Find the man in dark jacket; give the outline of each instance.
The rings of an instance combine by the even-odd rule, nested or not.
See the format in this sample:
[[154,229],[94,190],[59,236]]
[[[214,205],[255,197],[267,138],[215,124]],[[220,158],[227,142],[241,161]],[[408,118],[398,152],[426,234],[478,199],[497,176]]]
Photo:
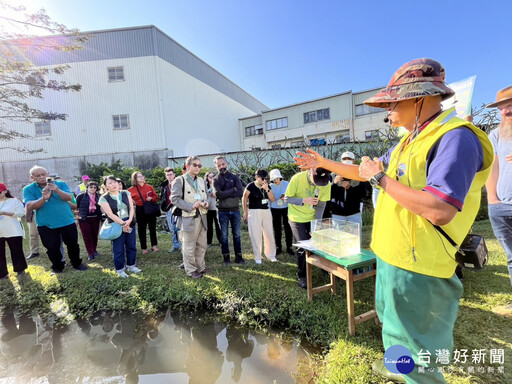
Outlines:
[[223,257],[223,262],[226,266],[230,264],[230,255],[228,238],[229,222],[231,225],[235,255],[235,263],[240,264],[247,264],[242,256],[241,244],[240,227],[241,216],[239,207],[241,198],[244,190],[239,178],[227,170],[227,163],[224,157],[218,155],[214,160],[215,166],[219,172],[214,180],[214,189],[216,197],[216,203],[218,211],[218,217],[221,229],[221,246]]
[[161,207],[162,211],[166,212],[166,216],[169,229],[172,235],[173,247],[170,252],[180,251],[182,246],[179,237],[179,228],[176,224],[177,218],[172,214],[173,208],[171,201],[171,192],[172,184],[175,178],[175,174],[173,169],[169,167],[164,169],[166,179],[160,186],[161,189],[160,194]]

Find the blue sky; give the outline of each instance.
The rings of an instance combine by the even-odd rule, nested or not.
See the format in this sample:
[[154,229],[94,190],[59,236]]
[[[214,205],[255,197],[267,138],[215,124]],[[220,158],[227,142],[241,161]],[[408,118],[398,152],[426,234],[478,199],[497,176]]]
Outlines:
[[512,84],[512,49],[510,27],[512,23],[512,1],[436,0],[416,2],[410,1],[373,1],[233,0],[190,0],[186,1],[164,0],[20,0],[32,8],[44,7],[52,18],[68,26],[86,31],[148,25],[155,25],[172,38],[269,107],[274,108],[348,91],[360,91],[386,85],[394,71],[407,61],[421,57],[432,57],[446,66],[447,82],[454,82],[477,74],[473,103],[474,107],[494,101],[497,90]]

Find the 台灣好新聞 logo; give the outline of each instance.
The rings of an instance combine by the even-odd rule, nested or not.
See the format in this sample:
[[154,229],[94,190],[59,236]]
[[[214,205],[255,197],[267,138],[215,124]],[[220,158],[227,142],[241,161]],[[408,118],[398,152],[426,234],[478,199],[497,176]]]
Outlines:
[[414,370],[415,364],[410,351],[406,347],[399,345],[394,345],[385,350],[383,362],[385,366],[390,372],[398,374],[408,374]]

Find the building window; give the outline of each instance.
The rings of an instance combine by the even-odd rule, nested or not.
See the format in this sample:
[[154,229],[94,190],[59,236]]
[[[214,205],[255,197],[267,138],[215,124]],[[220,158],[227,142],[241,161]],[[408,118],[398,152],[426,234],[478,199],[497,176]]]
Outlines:
[[108,68],[108,78],[109,82],[115,82],[124,81],[124,67],[120,66],[122,67],[112,67]]
[[277,129],[284,128],[288,127],[288,121],[287,117],[284,117],[282,118],[271,120],[266,121],[266,129],[267,131]]
[[247,127],[245,129],[245,135],[246,137],[263,134],[263,125],[259,125]]
[[304,113],[304,124],[312,123],[323,120],[329,120],[330,118],[330,112],[329,108],[325,108],[327,109],[323,109]]
[[363,104],[358,104],[354,107],[356,108],[355,112],[356,116],[361,116],[369,114],[377,113],[386,111],[385,110],[385,109],[373,107]]
[[45,120],[47,121],[35,122],[35,136],[47,136],[51,135],[51,125],[49,120]]
[[379,130],[371,130],[369,131],[365,131],[365,138],[366,140],[370,140],[379,139]]
[[125,115],[113,115],[113,126],[114,130],[128,129],[130,128],[129,123],[129,118],[127,114]]
[[350,142],[350,138],[351,139],[349,130],[343,130],[345,131],[341,131],[340,134],[336,135],[335,139],[335,143],[345,143]]

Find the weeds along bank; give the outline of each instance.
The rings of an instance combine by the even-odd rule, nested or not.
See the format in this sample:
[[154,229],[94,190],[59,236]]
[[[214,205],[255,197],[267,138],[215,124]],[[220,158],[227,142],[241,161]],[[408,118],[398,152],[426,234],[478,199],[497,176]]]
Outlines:
[[[15,277],[0,282],[0,305],[2,309],[14,309],[53,318],[61,324],[80,318],[87,318],[96,311],[102,309],[129,310],[146,315],[153,315],[158,308],[170,307],[179,310],[194,311],[204,310],[221,315],[228,321],[253,329],[277,328],[288,334],[304,338],[325,348],[324,354],[313,367],[314,381],[325,383],[359,383],[380,382],[371,373],[371,362],[383,354],[379,326],[372,321],[358,325],[355,337],[348,336],[347,312],[345,294],[342,282],[335,297],[328,292],[314,295],[314,302],[308,302],[306,292],[296,285],[296,263],[294,257],[280,255],[278,264],[264,261],[262,265],[255,265],[247,232],[242,230],[243,257],[249,261],[247,266],[224,267],[219,245],[209,248],[206,255],[207,268],[213,272],[202,279],[189,279],[178,267],[181,262],[180,254],[166,252],[172,247],[170,235],[159,234],[161,251],[138,257],[138,264],[144,272],[128,279],[118,279],[113,269],[109,242],[100,241],[99,252],[103,255],[88,264],[91,269],[83,273],[75,272],[68,266],[62,274],[50,276],[50,262],[43,256],[29,260],[29,277],[19,282]],[[465,290],[455,330],[455,347],[472,349],[510,348],[512,344],[512,331],[508,321],[494,314],[489,310],[500,301],[510,300],[505,256],[493,238],[488,220],[476,224],[476,232],[486,235],[491,256],[490,264],[480,273],[467,272],[464,284]],[[370,278],[354,284],[356,313],[363,312],[373,308],[374,286]],[[512,372],[512,360],[505,354],[505,376],[494,373],[473,373],[483,382],[512,382],[508,372]],[[446,375],[450,383],[469,383],[469,374]],[[325,284],[329,278],[323,272],[314,269],[313,285]],[[364,227],[363,247],[368,248],[370,228]],[[84,258],[85,248],[81,247]]]

